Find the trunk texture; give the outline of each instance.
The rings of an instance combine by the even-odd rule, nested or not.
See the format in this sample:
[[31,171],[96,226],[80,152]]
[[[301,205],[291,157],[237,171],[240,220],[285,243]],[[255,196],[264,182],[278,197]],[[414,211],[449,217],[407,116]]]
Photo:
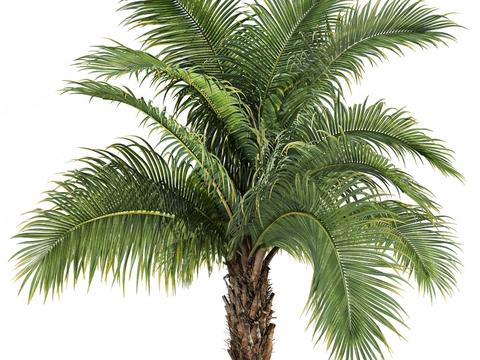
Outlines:
[[268,278],[270,256],[265,257],[266,251],[263,249],[257,250],[255,254],[248,258],[250,251],[248,242],[241,245],[241,253],[237,253],[233,259],[226,264],[228,269],[227,281],[228,295],[223,297],[225,303],[226,315],[230,336],[228,343],[228,352],[232,360],[270,360],[273,346],[273,337],[275,325],[271,321],[273,312],[272,307],[273,295]]

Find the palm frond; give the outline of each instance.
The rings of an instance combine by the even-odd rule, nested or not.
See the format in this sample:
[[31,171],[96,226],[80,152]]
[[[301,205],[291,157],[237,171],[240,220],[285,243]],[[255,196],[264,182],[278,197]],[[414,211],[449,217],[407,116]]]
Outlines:
[[[238,237],[250,236],[256,246],[280,248],[301,261],[313,264],[312,288],[306,309],[311,315],[310,324],[319,340],[325,340],[334,359],[370,359],[383,358],[380,343],[389,348],[382,329],[387,328],[401,336],[393,322],[404,325],[401,315],[404,311],[391,295],[399,292],[399,284],[403,282],[398,273],[405,272],[416,279],[419,289],[434,298],[438,291],[443,295],[451,295],[455,286],[455,274],[460,264],[454,251],[459,247],[452,241],[450,229],[442,216],[433,215],[428,209],[436,206],[427,196],[427,191],[406,174],[395,168],[384,158],[361,143],[351,143],[343,137],[337,139],[327,135],[319,145],[291,144],[282,151],[290,154],[271,165],[271,169],[244,200],[241,217],[249,216]],[[407,188],[424,208],[406,205],[396,201],[383,201],[384,195],[363,173],[394,184],[400,188]]]
[[386,60],[388,53],[403,55],[403,49],[425,48],[442,44],[449,40],[454,40],[453,36],[443,30],[445,29],[459,26],[443,15],[435,14],[435,10],[426,6],[422,0],[412,3],[408,0],[393,0],[382,2],[369,2],[365,5],[355,7],[348,11],[333,24],[331,31],[325,33],[325,44],[320,48],[311,45],[309,67],[305,72],[309,77],[314,76],[321,87],[323,83],[330,83],[341,87],[340,79],[344,79],[348,83],[351,79],[360,80],[365,69],[365,62],[374,64],[378,61]]
[[238,0],[217,1],[213,0],[168,0],[132,1],[120,8],[134,13],[127,17],[124,23],[135,27],[148,27],[148,31],[142,35],[146,49],[158,46],[164,47],[160,55],[163,61],[184,68],[199,67],[202,71],[213,75],[224,72],[222,68],[222,62],[220,57],[225,55],[226,49],[221,47],[222,41],[229,37],[240,25]]
[[[330,0],[325,1],[315,0],[302,0],[293,2],[284,0],[270,0],[265,2],[265,7],[258,2],[250,5],[251,12],[246,14],[249,20],[230,38],[225,42],[225,46],[235,53],[232,60],[234,71],[242,74],[240,79],[233,78],[232,82],[240,81],[244,82],[238,86],[248,95],[255,99],[260,95],[262,106],[276,106],[276,102],[292,81],[289,63],[292,57],[297,57],[302,52],[301,39],[325,28],[326,24],[345,6],[346,1]],[[252,89],[259,93],[251,93]],[[264,104],[268,101],[273,104]]]
[[327,107],[313,107],[303,113],[296,119],[293,137],[309,143],[321,143],[326,136],[343,136],[354,141],[366,142],[375,148],[380,152],[388,155],[392,154],[405,164],[407,154],[420,161],[426,160],[435,168],[439,170],[445,175],[449,175],[458,179],[463,180],[462,176],[454,167],[452,163],[452,151],[443,146],[440,140],[432,138],[427,135],[428,130],[417,127],[417,121],[402,109],[398,110],[385,107],[385,103],[381,101],[368,106],[366,102],[348,107],[339,101],[334,104],[333,112]]
[[104,279],[112,272],[114,280],[125,282],[136,270],[137,284],[144,277],[149,288],[151,275],[164,276],[166,285],[175,288],[176,280],[189,285],[197,268],[207,263],[209,269],[223,254],[224,232],[218,209],[200,177],[191,172],[191,166],[185,162],[179,163],[172,157],[168,163],[145,144],[131,140],[130,144],[116,144],[111,148],[119,151],[118,155],[108,151],[96,151],[101,157],[87,157],[80,160],[88,167],[66,173],[67,180],[57,182],[58,188],[49,192],[45,201],[54,206],[49,210],[37,210],[21,232],[15,237],[29,239],[21,244],[25,246],[13,256],[18,260],[16,279],[24,278],[22,288],[30,281],[30,300],[37,290],[47,296],[50,291],[61,292],[64,284],[73,273],[74,285],[81,275],[87,275],[90,284],[97,270]]
[[206,182],[212,187],[217,194],[219,200],[223,205],[226,218],[230,218],[232,214],[231,209],[233,205],[237,200],[236,186],[231,180],[228,174],[221,163],[205,149],[200,137],[196,134],[191,132],[171,117],[167,117],[165,110],[161,111],[150,102],[148,103],[142,98],[138,99],[128,88],[123,89],[103,82],[98,82],[90,80],[85,80],[80,82],[70,82],[72,86],[64,89],[64,91],[75,94],[79,94],[110,101],[129,105],[137,109],[147,116],[144,121],[152,120],[154,129],[160,129],[168,133],[170,137],[178,144],[177,150],[182,156],[186,156],[197,166],[201,168],[201,172],[204,177]]
[[382,192],[391,193],[389,188],[392,184],[398,191],[405,194],[428,212],[438,209],[438,205],[431,199],[433,195],[424,187],[419,184],[408,174],[394,166],[388,159],[374,151],[364,142],[355,143],[344,137],[337,138],[329,136],[317,145],[308,145],[304,143],[290,143],[287,148],[293,152],[287,159],[282,162],[284,167],[290,171],[308,174],[313,178],[318,178],[322,181],[329,177],[341,178],[350,174],[365,174],[369,177],[366,180],[369,186],[377,187],[375,179],[379,179],[386,188]]
[[108,81],[111,78],[125,75],[134,76],[142,83],[150,77],[151,85],[157,87],[164,83],[168,83],[162,91],[176,90],[177,103],[176,112],[189,112],[188,122],[192,125],[193,130],[205,136],[205,144],[210,151],[227,162],[229,150],[239,149],[242,158],[254,163],[258,154],[258,146],[256,142],[256,137],[250,126],[250,120],[242,103],[238,91],[226,83],[196,72],[192,70],[186,70],[176,67],[172,67],[143,51],[134,50],[117,43],[118,46],[98,46],[96,51],[78,59],[76,64],[82,69],[98,75],[98,77]]
[[[253,6],[255,16],[256,27],[252,27],[250,31],[255,31],[257,41],[255,45],[261,52],[270,51],[263,56],[270,66],[266,70],[266,84],[263,90],[263,101],[265,102],[270,94],[270,88],[274,89],[278,87],[281,92],[285,90],[281,75],[286,75],[289,71],[289,62],[303,50],[301,46],[303,39],[311,37],[313,33],[324,31],[328,21],[345,6],[345,2],[332,0],[326,1],[312,0],[291,2],[286,0],[271,0],[265,1],[266,9],[257,3]],[[283,85],[278,86],[276,81]],[[256,57],[260,55],[255,52]]]
[[335,359],[377,358],[382,353],[379,342],[389,347],[380,327],[385,327],[399,334],[394,323],[403,324],[402,309],[392,295],[398,292],[398,284],[404,281],[391,270],[396,267],[395,261],[385,252],[392,240],[385,240],[389,230],[384,224],[392,222],[389,212],[375,204],[375,196],[364,188],[359,187],[355,177],[344,179],[332,179],[322,188],[307,176],[292,175],[294,182],[288,176],[255,196],[258,217],[252,226],[251,233],[258,246],[272,246],[280,248],[301,261],[306,261],[313,265],[313,276],[307,309],[311,316],[310,325],[319,341],[322,337],[330,348]]
[[264,99],[268,96],[269,89],[274,83],[277,76],[287,71],[292,57],[299,56],[303,49],[301,45],[305,38],[310,38],[314,33],[321,32],[325,32],[328,22],[333,20],[338,12],[345,8],[347,1],[330,0],[326,1],[312,0],[292,2],[285,0],[269,0],[264,2],[268,8],[269,13],[262,11],[262,7],[257,6],[257,21],[261,26],[261,32],[265,36],[261,36],[265,43],[261,44],[262,48],[268,47],[272,49],[276,52],[276,56],[273,60],[273,65],[268,76]]

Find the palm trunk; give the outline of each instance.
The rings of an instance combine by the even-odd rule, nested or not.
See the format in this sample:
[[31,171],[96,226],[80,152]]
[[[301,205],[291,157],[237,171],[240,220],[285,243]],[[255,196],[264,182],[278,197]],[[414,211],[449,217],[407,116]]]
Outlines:
[[272,303],[274,295],[271,290],[268,275],[269,269],[268,264],[276,251],[275,249],[265,258],[266,251],[262,249],[258,250],[249,258],[250,249],[247,241],[241,247],[241,253],[237,253],[234,258],[227,263],[228,274],[227,278],[228,296],[223,297],[227,314],[226,316],[230,335],[228,352],[232,360],[270,360],[273,347],[273,337],[275,325],[271,321],[273,312]]

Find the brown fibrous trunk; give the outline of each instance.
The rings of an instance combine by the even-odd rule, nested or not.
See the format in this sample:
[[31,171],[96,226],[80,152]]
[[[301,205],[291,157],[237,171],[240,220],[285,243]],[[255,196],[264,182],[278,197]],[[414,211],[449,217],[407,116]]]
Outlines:
[[228,352],[232,360],[271,360],[275,324],[271,323],[273,313],[272,306],[273,296],[268,277],[269,268],[268,264],[272,256],[265,257],[266,253],[265,249],[260,249],[250,254],[249,242],[247,241],[240,246],[240,250],[230,261],[226,263],[228,271],[226,278],[228,291],[228,295],[223,297],[225,305],[227,322],[230,336],[228,343]]

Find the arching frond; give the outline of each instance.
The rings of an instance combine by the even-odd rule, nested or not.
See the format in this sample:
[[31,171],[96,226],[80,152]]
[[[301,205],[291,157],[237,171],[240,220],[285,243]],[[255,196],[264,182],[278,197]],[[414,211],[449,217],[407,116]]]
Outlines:
[[296,153],[292,155],[290,159],[284,162],[284,166],[293,172],[308,174],[313,178],[319,178],[321,182],[327,177],[341,178],[353,173],[365,174],[369,177],[367,181],[369,186],[375,186],[376,180],[380,180],[386,187],[382,192],[391,193],[389,186],[393,185],[396,189],[405,194],[428,212],[438,209],[438,205],[431,199],[432,195],[428,190],[419,184],[409,175],[396,167],[386,158],[375,152],[364,142],[354,143],[343,136],[339,139],[329,136],[317,145],[307,145],[303,143],[294,143],[289,145],[289,149],[294,149]]
[[464,179],[452,165],[452,151],[443,146],[441,141],[427,135],[428,130],[419,128],[417,121],[402,109],[398,110],[390,108],[386,108],[384,102],[378,102],[368,106],[366,100],[363,104],[359,104],[349,107],[340,102],[335,103],[333,112],[327,107],[312,107],[297,118],[293,137],[306,142],[315,143],[322,142],[326,136],[344,136],[349,140],[366,142],[382,153],[395,156],[405,164],[407,154],[420,161],[427,160],[435,168],[439,170],[445,175],[449,175],[461,180]]
[[296,175],[294,180],[280,180],[274,185],[256,196],[258,218],[252,226],[251,234],[257,241],[256,246],[272,246],[280,248],[301,261],[306,261],[313,265],[313,276],[307,309],[311,315],[310,323],[318,340],[323,338],[331,349],[333,357],[337,359],[376,358],[381,352],[380,343],[388,346],[381,328],[385,327],[397,333],[396,324],[403,324],[402,309],[392,295],[398,291],[398,283],[403,281],[392,270],[396,265],[392,258],[385,252],[392,240],[386,240],[389,229],[384,224],[392,222],[389,212],[376,205],[369,190],[358,188],[346,196],[347,190],[355,188],[356,179],[332,179],[323,189],[308,178]]
[[[347,1],[329,0],[325,1],[315,0],[301,0],[293,2],[282,0],[265,1],[265,7],[257,1],[250,6],[249,21],[230,38],[224,45],[236,54],[233,58],[234,72],[241,73],[241,78],[232,79],[233,83],[242,82],[239,86],[246,94],[254,99],[261,98],[261,106],[275,106],[292,81],[290,67],[291,58],[300,56],[303,51],[300,40],[304,37],[310,38],[312,33],[324,30],[328,21],[333,19]],[[258,93],[250,93],[254,88]]]
[[[205,135],[205,144],[211,153],[218,152],[217,156],[222,157],[228,162],[228,152],[237,149],[246,160],[254,163],[258,153],[256,138],[250,127],[250,122],[241,103],[238,91],[225,83],[197,72],[170,66],[144,51],[134,50],[119,44],[116,46],[98,46],[96,51],[77,60],[77,65],[82,69],[96,74],[107,81],[111,78],[126,75],[135,75],[142,82],[149,78],[152,86],[156,87],[167,82],[164,91],[175,87],[177,91],[177,112],[190,112],[188,120],[195,132]],[[219,146],[222,151],[217,151]],[[71,91],[68,87],[65,91]]]
[[132,92],[126,88],[122,89],[107,83],[85,80],[80,82],[71,82],[72,86],[64,89],[65,92],[80,94],[129,105],[137,109],[148,117],[144,120],[152,119],[155,125],[165,131],[178,143],[179,147],[176,151],[181,151],[182,155],[187,156],[198,166],[200,167],[207,183],[214,188],[219,198],[223,205],[227,218],[232,216],[231,208],[237,197],[235,186],[232,182],[228,174],[215,156],[212,156],[205,148],[199,136],[191,132],[185,127],[181,125],[171,117],[166,117],[165,110],[161,112],[150,103],[146,103],[143,98],[137,99]]
[[132,140],[130,144],[116,144],[111,148],[119,151],[118,156],[109,151],[96,151],[101,157],[87,157],[80,160],[88,167],[66,173],[66,180],[57,183],[58,188],[49,192],[45,201],[54,207],[46,210],[39,209],[16,237],[29,239],[21,244],[25,246],[13,256],[18,260],[17,279],[24,278],[22,288],[30,281],[30,300],[36,291],[44,292],[46,297],[50,291],[61,292],[64,283],[72,276],[75,284],[79,277],[88,275],[89,284],[98,270],[104,279],[111,272],[114,279],[123,282],[136,271],[137,282],[144,277],[149,287],[151,275],[165,278],[166,285],[175,288],[176,280],[188,285],[199,267],[206,264],[211,269],[213,265],[223,254],[224,232],[221,218],[214,201],[202,181],[186,162],[179,163],[172,157],[169,164],[147,145]]
[[218,157],[231,174],[238,172],[239,164],[246,159],[249,162],[254,163],[258,153],[255,136],[249,126],[249,121],[239,100],[239,93],[229,85],[193,72],[170,67],[147,53],[130,49],[121,45],[114,47],[99,47],[98,51],[90,55],[80,58],[78,63],[82,69],[89,70],[106,79],[127,74],[135,74],[138,80],[141,74],[145,74],[141,81],[150,76],[152,85],[156,86],[168,80],[167,90],[173,86],[177,89],[177,112],[185,112],[190,110],[188,120],[194,131],[203,135],[204,143],[208,151]]
[[[269,0],[265,2],[268,12],[257,3],[253,8],[256,15],[256,22],[259,26],[258,37],[262,42],[254,45],[261,49],[267,49],[275,54],[275,58],[269,59],[272,63],[267,79],[266,87],[263,92],[265,102],[269,94],[270,90],[277,87],[275,83],[283,75],[287,72],[292,58],[301,55],[303,50],[302,45],[304,38],[310,38],[314,33],[326,31],[327,24],[335,18],[336,14],[345,7],[347,1],[329,0],[325,1],[315,0],[305,0],[292,2],[287,0]],[[285,90],[281,86],[280,90]]]
[[130,1],[120,9],[134,12],[123,23],[136,27],[147,27],[148,31],[141,36],[147,49],[157,46],[163,46],[161,57],[163,61],[184,68],[199,67],[201,71],[212,75],[223,72],[221,57],[228,51],[221,47],[222,42],[234,32],[240,24],[239,0],[220,1],[210,0],[153,0],[148,1]]
[[417,283],[419,291],[429,295],[433,301],[438,292],[444,296],[451,296],[456,288],[455,274],[461,264],[456,254],[460,246],[453,241],[452,230],[447,218],[438,216],[434,220],[423,211],[413,207],[408,207],[397,202],[388,202],[384,204],[389,210],[394,212],[401,221],[392,226],[393,238],[395,239],[394,248],[396,257],[409,276],[413,276]]
[[343,79],[349,82],[352,78],[358,81],[364,72],[365,63],[374,64],[378,61],[386,60],[388,53],[402,55],[405,48],[425,48],[442,44],[447,40],[454,40],[453,36],[443,30],[459,26],[445,16],[436,14],[434,9],[427,7],[423,1],[412,2],[408,0],[371,1],[364,5],[351,8],[333,24],[331,30],[319,36],[325,36],[322,47],[311,46],[309,68],[306,72],[308,78],[313,76],[319,84],[328,83],[341,86],[339,80]]

